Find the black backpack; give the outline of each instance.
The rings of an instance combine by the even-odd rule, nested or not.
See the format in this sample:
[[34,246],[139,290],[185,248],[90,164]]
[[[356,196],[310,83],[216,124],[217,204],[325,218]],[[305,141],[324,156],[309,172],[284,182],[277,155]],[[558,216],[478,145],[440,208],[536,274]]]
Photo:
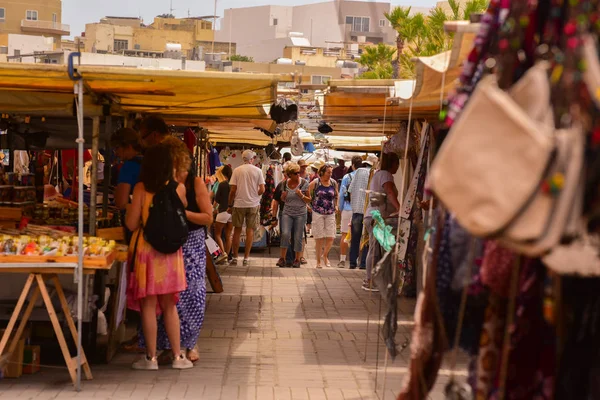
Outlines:
[[351,186],[352,180],[352,176],[351,174],[347,174],[349,175],[349,182],[347,186],[346,192],[344,196],[344,199],[345,201],[350,203],[351,201],[350,184]]
[[189,231],[186,217],[185,208],[177,193],[178,184],[171,180],[165,187],[155,194],[150,208],[148,218],[144,227],[144,239],[157,251],[164,254],[171,254],[176,252],[186,243]]

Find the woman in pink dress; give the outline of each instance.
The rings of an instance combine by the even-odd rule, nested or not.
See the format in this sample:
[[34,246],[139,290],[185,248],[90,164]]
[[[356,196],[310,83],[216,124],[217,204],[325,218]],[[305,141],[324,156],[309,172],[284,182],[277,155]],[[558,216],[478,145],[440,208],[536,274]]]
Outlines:
[[[175,169],[169,145],[159,144],[147,149],[142,165],[139,184],[135,185],[132,202],[127,209],[126,220],[127,228],[134,232],[130,245],[130,261],[133,265],[133,271],[129,279],[127,296],[128,308],[141,312],[142,328],[146,342],[146,356],[135,362],[131,367],[141,370],[158,370],[157,353],[157,314],[162,313],[166,331],[175,356],[172,366],[176,369],[192,368],[193,364],[182,354],[180,346],[180,322],[176,306],[180,292],[186,290],[186,279],[182,249],[172,254],[164,254],[157,251],[144,239],[143,228],[147,221],[154,194],[158,192],[177,176],[181,180],[180,174]],[[178,184],[177,193],[183,204],[187,207],[186,190],[184,184]]]

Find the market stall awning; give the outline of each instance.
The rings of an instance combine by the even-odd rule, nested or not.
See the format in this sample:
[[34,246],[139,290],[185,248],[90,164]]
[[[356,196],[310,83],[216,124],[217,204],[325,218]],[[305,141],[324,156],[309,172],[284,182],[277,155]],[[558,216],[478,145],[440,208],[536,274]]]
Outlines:
[[[337,136],[375,136],[390,135],[396,133],[402,119],[397,107],[387,100],[390,95],[389,90],[394,88],[388,86],[383,90],[370,91],[370,87],[363,87],[362,91],[356,86],[339,86],[335,92],[328,93],[325,97],[323,119],[334,129],[330,135]],[[365,79],[360,82],[352,81],[365,86]],[[388,82],[393,84],[393,80]]]
[[371,152],[376,151],[381,151],[382,143],[387,138],[384,136],[369,137],[349,136],[329,136],[328,134],[327,139],[329,144],[333,149],[357,151],[367,151]]
[[209,141],[215,145],[234,144],[247,144],[255,146],[265,146],[273,142],[272,139],[259,130],[253,129],[242,130],[238,129],[216,129],[218,130],[209,129]]
[[[281,75],[209,72],[173,71],[134,69],[113,67],[101,67],[82,66],[77,69],[83,77],[87,89],[85,111],[87,116],[102,115],[102,103],[111,103],[111,112],[115,114],[134,113],[153,113],[165,116],[190,118],[199,117],[221,117],[245,119],[269,119],[264,106],[270,104],[275,100],[277,83]],[[73,116],[73,83],[69,78],[66,65],[0,63],[0,111],[7,113],[25,113],[37,115]]]
[[457,81],[462,71],[462,66],[471,51],[479,24],[471,24],[465,21],[454,21],[445,24],[447,31],[454,32],[453,48],[449,51],[430,57],[420,57],[415,59],[416,67],[416,79],[413,86],[400,82],[396,84],[396,94],[401,103],[399,112],[404,115],[408,115],[412,104],[412,115],[416,118],[425,118],[436,117],[439,112],[441,101],[456,87]]

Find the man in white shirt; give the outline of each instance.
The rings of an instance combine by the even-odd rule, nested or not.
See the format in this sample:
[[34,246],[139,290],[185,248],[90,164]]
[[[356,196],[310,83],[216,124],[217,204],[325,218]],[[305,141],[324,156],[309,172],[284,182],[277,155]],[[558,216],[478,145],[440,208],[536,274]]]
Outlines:
[[232,245],[233,258],[230,265],[237,265],[237,260],[242,229],[245,223],[246,229],[244,266],[248,266],[248,261],[254,238],[254,229],[258,226],[261,196],[265,191],[265,181],[261,170],[252,164],[256,154],[250,150],[246,150],[242,154],[244,164],[234,169],[230,183],[229,208],[227,212],[232,214],[232,220],[234,229]]

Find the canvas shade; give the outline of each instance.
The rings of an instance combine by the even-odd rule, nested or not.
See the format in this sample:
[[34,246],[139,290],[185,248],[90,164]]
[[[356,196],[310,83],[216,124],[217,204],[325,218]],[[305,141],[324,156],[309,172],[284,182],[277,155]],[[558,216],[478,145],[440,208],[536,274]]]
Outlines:
[[[87,91],[85,98],[85,116],[102,116],[101,103],[112,102],[112,114],[122,115],[126,113],[152,113],[166,116],[189,117],[222,117],[244,119],[270,119],[262,106],[273,103],[279,75],[234,73],[149,70],[108,67],[80,66],[77,71],[83,76]],[[68,76],[66,65],[0,63],[0,110],[5,113],[26,113],[36,115],[73,116],[73,83]]]

